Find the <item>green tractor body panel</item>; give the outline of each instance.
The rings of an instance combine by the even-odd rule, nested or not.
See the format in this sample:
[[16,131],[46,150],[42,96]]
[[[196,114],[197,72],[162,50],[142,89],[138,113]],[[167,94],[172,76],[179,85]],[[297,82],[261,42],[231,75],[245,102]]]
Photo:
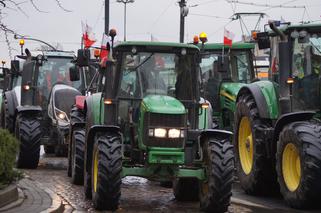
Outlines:
[[235,104],[237,95],[242,86],[246,85],[243,83],[223,83],[221,84],[220,93],[220,102],[221,108],[224,108],[229,110],[233,112],[235,112]]
[[[140,115],[138,127],[138,145],[140,149],[145,150],[148,148],[143,143],[146,133],[144,130],[144,120],[147,113],[168,114],[177,115],[182,114],[186,114],[187,112],[183,104],[178,100],[174,98],[169,96],[159,95],[149,95],[142,99],[140,110]],[[152,147],[148,147],[149,153],[148,163],[156,163],[175,164],[184,162],[184,153],[182,148],[170,148]],[[162,161],[162,158],[167,159],[171,159],[169,160]]]
[[101,97],[102,97],[102,93],[101,92],[93,94],[90,98],[92,98],[91,99],[89,103],[86,104],[91,104],[90,109],[93,111],[91,112],[93,125],[98,125],[103,124],[104,112],[105,111],[101,109],[104,107],[102,107],[104,103]]
[[253,83],[254,84],[259,86],[265,98],[267,104],[268,110],[270,117],[268,118],[273,119],[277,119],[279,116],[279,112],[277,96],[275,85],[270,81],[258,81]]
[[[173,177],[178,178],[196,178],[199,180],[206,180],[206,177],[205,170],[200,168],[196,169],[178,168],[177,166],[176,168],[170,167],[160,167],[157,165],[150,165],[152,166],[144,167],[124,167],[123,166],[121,175],[122,177],[131,176],[135,176],[149,178],[147,179],[158,181],[171,181]],[[157,176],[155,176],[155,171],[157,171]],[[168,169],[170,168],[171,170]]]
[[169,96],[157,95],[149,95],[145,97],[144,98],[142,102],[142,110],[148,112],[157,113],[176,114],[185,114],[186,110],[184,106],[181,102],[174,98]]

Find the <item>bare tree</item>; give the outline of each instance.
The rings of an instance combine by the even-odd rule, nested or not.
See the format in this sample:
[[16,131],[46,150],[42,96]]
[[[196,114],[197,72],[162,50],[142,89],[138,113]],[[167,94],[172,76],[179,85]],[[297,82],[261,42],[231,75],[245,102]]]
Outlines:
[[[3,19],[4,15],[6,15],[8,10],[20,12],[27,17],[29,17],[28,16],[27,12],[23,9],[23,5],[26,4],[31,4],[36,11],[42,13],[50,13],[47,11],[45,11],[38,7],[35,0],[0,0],[0,36],[3,35],[5,39],[5,41],[7,45],[9,56],[12,60],[12,52],[17,50],[12,47],[9,39],[9,35],[12,34],[13,35],[18,33],[13,29],[7,26]],[[58,7],[62,10],[66,12],[72,12],[72,11],[64,7],[61,1],[62,0],[52,0],[55,1]]]

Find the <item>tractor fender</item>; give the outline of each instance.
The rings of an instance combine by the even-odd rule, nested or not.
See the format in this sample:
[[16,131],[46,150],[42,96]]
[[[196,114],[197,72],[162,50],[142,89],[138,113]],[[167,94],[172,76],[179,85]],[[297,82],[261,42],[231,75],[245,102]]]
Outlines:
[[7,100],[8,108],[9,115],[12,117],[15,117],[15,111],[18,104],[18,103],[15,92],[12,90],[10,91],[8,91],[4,93],[4,99],[6,99]]
[[85,163],[86,161],[86,171],[89,172],[90,172],[91,164],[91,160],[89,163],[87,159],[92,159],[92,152],[95,140],[95,136],[100,133],[112,132],[117,134],[121,135],[120,131],[120,127],[111,125],[93,125],[95,126],[91,126],[88,130],[86,134],[86,146],[85,150],[86,156]]
[[249,84],[244,86],[240,89],[240,90],[237,96],[236,103],[237,103],[240,97],[244,94],[251,94],[254,99],[257,106],[259,112],[260,118],[270,118],[270,115],[268,106],[265,98],[259,86],[255,84]]
[[42,112],[42,108],[39,106],[30,106],[26,105],[28,106],[18,106],[16,109],[16,113],[18,114],[25,113],[29,115],[40,114]]
[[295,112],[284,114],[277,120],[275,125],[273,135],[273,139],[271,145],[271,154],[277,153],[276,152],[277,142],[280,134],[282,130],[287,124],[299,121],[306,121],[312,119],[316,112],[312,111],[303,111],[299,112]]
[[200,136],[201,142],[204,141],[203,138],[207,138],[210,137],[222,139],[227,139],[232,142],[232,139],[233,133],[229,131],[216,129],[205,129],[200,131]]

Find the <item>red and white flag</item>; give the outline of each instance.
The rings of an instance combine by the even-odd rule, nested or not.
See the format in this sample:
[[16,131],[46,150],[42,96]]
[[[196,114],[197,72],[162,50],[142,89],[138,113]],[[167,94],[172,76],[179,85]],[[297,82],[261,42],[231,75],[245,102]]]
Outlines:
[[91,47],[96,41],[94,33],[93,34],[92,29],[91,27],[86,24],[88,23],[84,24],[83,22],[81,22],[82,24],[82,31],[83,35],[82,36],[84,47],[87,48]]
[[101,63],[103,63],[107,61],[109,53],[110,53],[110,40],[108,36],[104,32],[103,34],[101,46],[100,57]]
[[235,34],[231,32],[224,28],[224,45],[232,46],[232,42],[234,37],[235,37]]

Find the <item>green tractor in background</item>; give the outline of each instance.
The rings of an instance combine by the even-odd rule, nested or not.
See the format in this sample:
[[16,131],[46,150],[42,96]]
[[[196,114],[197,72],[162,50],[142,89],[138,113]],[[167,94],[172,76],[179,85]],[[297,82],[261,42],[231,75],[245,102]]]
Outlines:
[[216,129],[209,129],[212,125],[212,119],[208,101],[201,102],[200,91],[199,47],[192,45],[173,43],[151,42],[125,42],[118,45],[113,49],[116,62],[108,61],[106,67],[100,71],[103,75],[99,84],[102,90],[86,98],[84,108],[86,120],[86,128],[84,187],[86,198],[92,198],[95,208],[113,210],[118,209],[121,192],[121,178],[128,176],[137,176],[160,182],[173,181],[173,191],[177,200],[194,200],[199,198],[201,209],[208,212],[226,212],[230,202],[234,166],[230,132]]
[[255,45],[251,43],[234,43],[231,47],[229,46],[217,43],[206,43],[198,46],[201,48],[201,57],[202,59],[200,64],[203,82],[203,88],[205,92],[205,98],[210,101],[213,109],[213,119],[216,126],[229,130],[233,130],[234,118],[234,114],[236,106],[236,98],[240,88],[256,79],[256,75],[253,66],[253,52]]
[[271,48],[270,58],[269,81],[259,81],[243,86],[240,90],[237,97],[235,125],[235,145],[236,167],[241,186],[248,194],[259,195],[276,192],[279,188],[286,202],[293,208],[312,208],[320,205],[321,179],[321,114],[320,95],[321,89],[320,85],[321,59],[321,25],[306,24],[285,26],[277,29],[275,22],[270,22],[271,32],[258,33],[258,43],[261,48]]

